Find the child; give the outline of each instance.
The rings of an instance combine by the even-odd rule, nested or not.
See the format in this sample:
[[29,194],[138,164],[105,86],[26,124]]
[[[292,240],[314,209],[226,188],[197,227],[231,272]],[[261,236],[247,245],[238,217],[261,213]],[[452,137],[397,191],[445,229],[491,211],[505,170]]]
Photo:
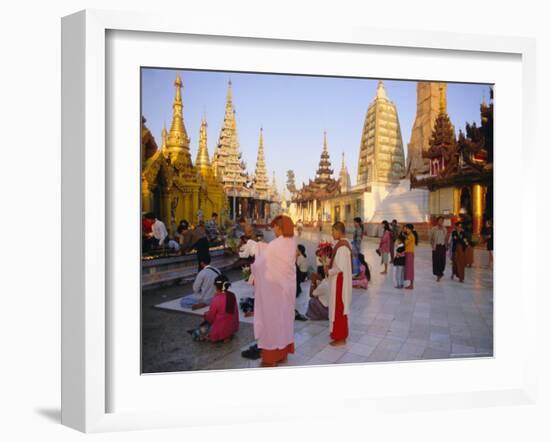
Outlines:
[[216,278],[214,284],[216,289],[216,293],[210,305],[210,309],[204,315],[204,321],[196,329],[189,331],[194,340],[201,341],[208,340],[212,342],[228,342],[238,330],[239,326],[239,320],[238,309],[235,294],[227,290],[231,285],[226,276],[222,274]]
[[353,288],[357,288],[368,289],[368,283],[370,280],[370,270],[368,264],[366,263],[364,255],[361,253],[358,254],[358,259],[360,271],[358,275],[353,277],[352,284]]
[[394,272],[396,284],[396,288],[404,288],[404,276],[405,254],[404,235],[400,234],[397,238],[396,243],[397,246],[395,250],[393,263],[394,265]]

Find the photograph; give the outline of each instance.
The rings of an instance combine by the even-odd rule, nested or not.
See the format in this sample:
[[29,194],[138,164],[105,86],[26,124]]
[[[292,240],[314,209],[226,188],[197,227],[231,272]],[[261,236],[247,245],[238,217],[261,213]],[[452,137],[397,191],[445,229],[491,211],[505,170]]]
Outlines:
[[141,374],[151,374],[196,371],[382,363],[493,357],[493,118],[495,93],[493,84],[382,78],[369,78],[165,68],[142,66],[140,73],[140,111],[141,351]]

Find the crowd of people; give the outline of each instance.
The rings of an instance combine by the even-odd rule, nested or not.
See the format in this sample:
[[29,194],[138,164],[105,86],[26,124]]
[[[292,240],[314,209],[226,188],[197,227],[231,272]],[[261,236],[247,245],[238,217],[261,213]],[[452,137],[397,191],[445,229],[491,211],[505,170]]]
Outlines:
[[[339,221],[332,225],[332,242],[321,243],[315,254],[316,269],[309,267],[305,245],[296,243],[294,223],[287,215],[279,215],[269,224],[276,238],[269,242],[259,241],[254,229],[243,220],[240,224],[241,235],[238,250],[242,263],[250,267],[249,283],[253,284],[254,292],[252,311],[256,344],[242,352],[243,358],[260,359],[262,367],[272,367],[286,361],[289,354],[294,352],[294,323],[295,319],[329,320],[330,346],[345,346],[349,334],[348,317],[350,311],[353,288],[368,289],[371,272],[362,250],[364,228],[361,218],[354,219],[353,241],[347,241],[345,225]],[[193,309],[210,306],[200,325],[189,332],[196,340],[227,341],[238,331],[239,307],[234,293],[229,291],[230,283],[224,274],[211,265],[209,256],[201,255],[199,261],[200,271],[193,285],[194,296],[185,298],[185,305]],[[376,251],[380,258],[383,276],[392,264],[396,288],[414,290],[415,272],[415,249],[419,241],[418,234],[412,224],[399,225],[397,220],[382,222],[382,234]],[[456,222],[452,229],[447,228],[444,217],[439,217],[429,232],[428,240],[432,250],[432,270],[437,282],[443,278],[448,253],[452,262],[451,278],[464,282],[469,248],[473,247],[471,237],[464,229],[462,222]],[[296,299],[302,292],[301,285],[307,278],[311,281],[306,316],[300,315],[296,309]],[[493,248],[492,222],[488,221],[481,233],[490,253]]]

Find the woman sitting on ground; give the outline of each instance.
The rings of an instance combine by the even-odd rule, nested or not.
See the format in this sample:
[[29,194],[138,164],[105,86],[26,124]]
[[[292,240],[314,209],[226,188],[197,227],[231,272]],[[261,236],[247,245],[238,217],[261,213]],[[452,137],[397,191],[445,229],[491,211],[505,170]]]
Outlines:
[[370,274],[370,270],[368,265],[363,254],[359,252],[358,257],[360,271],[358,275],[352,278],[352,284],[353,288],[357,288],[368,289],[368,283],[370,280],[371,275]]
[[228,290],[231,285],[226,276],[222,274],[215,279],[216,294],[211,302],[209,310],[204,315],[204,320],[197,329],[190,331],[193,338],[200,341],[207,340],[214,342],[228,342],[238,330],[239,326],[239,314],[235,294]]
[[329,317],[328,304],[330,288],[329,283],[327,278],[322,278],[318,273],[314,273],[311,275],[310,298],[308,304],[308,308],[306,313],[306,317],[311,320],[328,320]]

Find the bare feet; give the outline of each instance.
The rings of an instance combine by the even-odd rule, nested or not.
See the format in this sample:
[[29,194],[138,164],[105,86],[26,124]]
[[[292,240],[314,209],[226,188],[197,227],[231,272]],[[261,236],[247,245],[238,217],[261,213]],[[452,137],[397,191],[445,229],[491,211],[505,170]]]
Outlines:
[[252,317],[254,316],[254,312],[245,312],[244,315],[246,317]]
[[278,364],[274,363],[261,362],[261,363],[260,367],[265,368],[270,368],[278,366],[276,365]]
[[414,288],[413,284],[411,284],[406,287],[403,288],[406,289],[412,290]]
[[440,282],[441,278],[441,276],[438,276],[437,278],[437,282]]
[[385,271],[381,272],[379,273],[383,275],[386,274],[388,273]]
[[346,345],[346,339],[342,339],[344,340],[335,340],[331,341],[329,345],[333,346],[333,347]]

